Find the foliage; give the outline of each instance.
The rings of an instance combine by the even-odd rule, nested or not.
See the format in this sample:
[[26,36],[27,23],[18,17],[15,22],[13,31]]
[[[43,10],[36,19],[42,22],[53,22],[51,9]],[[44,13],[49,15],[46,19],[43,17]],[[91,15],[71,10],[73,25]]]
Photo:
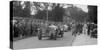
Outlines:
[[88,11],[89,16],[89,20],[87,21],[91,22],[95,22],[93,23],[97,24],[97,6],[89,6],[91,5],[88,6],[89,12]]
[[68,7],[65,11],[65,15],[73,19],[78,22],[84,22],[87,18],[88,17],[87,14],[88,13],[86,13],[80,9],[76,7]]

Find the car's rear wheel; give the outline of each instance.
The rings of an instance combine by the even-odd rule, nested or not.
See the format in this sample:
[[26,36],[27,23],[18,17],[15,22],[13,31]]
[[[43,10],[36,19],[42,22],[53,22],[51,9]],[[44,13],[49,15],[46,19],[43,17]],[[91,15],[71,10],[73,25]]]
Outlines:
[[61,37],[63,37],[63,33],[62,32]]
[[57,38],[57,33],[55,33],[54,38],[55,41]]
[[51,34],[50,37],[51,40],[53,38],[53,34]]
[[54,40],[56,40],[56,36],[55,35]]
[[38,37],[39,40],[42,40],[42,34],[39,34]]

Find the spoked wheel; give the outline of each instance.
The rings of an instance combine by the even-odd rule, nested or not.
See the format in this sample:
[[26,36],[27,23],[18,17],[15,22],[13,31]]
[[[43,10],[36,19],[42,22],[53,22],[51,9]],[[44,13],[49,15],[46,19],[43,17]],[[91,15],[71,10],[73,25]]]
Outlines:
[[51,34],[50,39],[53,39],[53,34]]
[[42,40],[42,34],[39,34],[38,37],[39,40]]
[[51,34],[50,39],[52,39],[56,40],[56,35]]
[[63,37],[64,32],[62,31],[58,34],[62,37]]
[[57,33],[55,33],[54,38],[55,41],[57,38]]
[[61,37],[63,37],[63,33],[62,32]]
[[55,34],[54,40],[56,40],[56,36],[57,37]]

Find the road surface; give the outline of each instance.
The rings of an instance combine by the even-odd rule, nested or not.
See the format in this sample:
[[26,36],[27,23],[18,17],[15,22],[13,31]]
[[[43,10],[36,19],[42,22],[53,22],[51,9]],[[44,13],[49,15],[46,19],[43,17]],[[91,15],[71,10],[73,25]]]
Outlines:
[[[85,34],[81,34],[77,36],[76,37],[74,40],[72,45],[74,46],[78,46],[87,45],[96,45],[97,43],[97,39],[95,38],[91,38],[89,35]],[[84,37],[84,38],[83,39],[83,37]]]
[[32,37],[24,39],[17,41],[16,40],[13,44],[13,49],[24,49],[37,48],[43,48],[50,47],[54,47],[67,46],[71,46],[74,39],[73,35],[72,37],[72,32],[70,31],[71,32],[66,32],[64,33],[64,37],[61,38],[57,38],[57,40],[50,40],[47,38],[43,38],[43,40],[38,40],[38,38],[36,37]]

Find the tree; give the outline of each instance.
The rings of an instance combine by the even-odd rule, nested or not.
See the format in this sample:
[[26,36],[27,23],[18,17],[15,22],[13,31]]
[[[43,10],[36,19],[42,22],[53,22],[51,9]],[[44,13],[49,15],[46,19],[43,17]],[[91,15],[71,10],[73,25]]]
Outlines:
[[[13,3],[13,16],[16,17],[16,16],[19,17],[30,17],[30,2],[24,2],[21,6],[21,2],[23,1],[12,1]],[[24,9],[23,7],[24,5]]]
[[58,5],[56,6],[55,7],[52,11],[53,11],[53,19],[51,20],[58,22],[62,22],[63,20],[64,10],[61,6],[60,8],[60,4],[56,4]]
[[22,12],[22,17],[30,17],[31,13],[30,15],[30,2],[24,2],[25,6],[26,7],[22,9],[23,13]]
[[88,17],[87,14],[88,13],[86,13],[79,8],[74,6],[70,7],[68,7],[65,11],[65,16],[67,16],[73,19],[78,22],[82,22],[86,21],[87,17]]
[[[17,3],[17,4],[14,4],[14,6],[13,7],[15,8],[13,10],[14,10],[13,12],[14,12],[14,16],[18,16],[18,17],[32,17],[32,18],[36,18],[36,19],[50,20],[51,21],[59,22],[60,21],[60,22],[63,21],[63,14],[64,14],[64,10],[63,7],[60,7],[61,4],[58,4],[59,3],[29,2],[29,1],[24,1],[23,4],[22,1],[15,1],[14,3]],[[18,4],[18,5],[17,4]],[[17,5],[17,6],[16,5]]]
[[97,6],[90,6],[89,4],[88,8],[89,10],[88,14],[89,18],[88,20],[89,22],[93,22],[97,24]]
[[22,2],[18,1],[12,1],[13,5],[13,16],[16,17],[16,16],[19,17],[22,13],[22,6],[19,4]]

